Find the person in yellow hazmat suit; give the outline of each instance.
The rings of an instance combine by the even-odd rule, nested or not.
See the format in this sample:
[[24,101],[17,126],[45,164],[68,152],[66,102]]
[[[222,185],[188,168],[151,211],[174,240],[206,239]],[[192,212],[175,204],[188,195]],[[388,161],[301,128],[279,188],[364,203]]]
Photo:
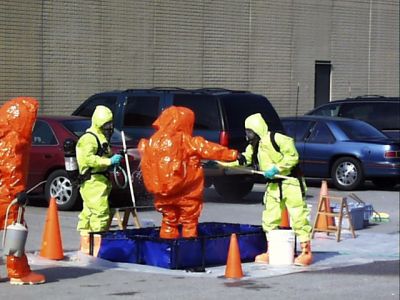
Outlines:
[[[39,104],[35,98],[27,97],[18,97],[10,100],[3,105],[0,109],[0,215],[0,230],[7,229],[3,227],[14,223],[18,218],[18,206],[25,206],[27,200],[25,195],[29,164],[29,155],[31,144],[33,127],[35,123]],[[15,285],[36,284],[44,283],[46,279],[44,275],[31,271],[26,254],[24,253],[20,256],[8,254],[6,263],[8,276],[11,284]],[[7,220],[5,220],[7,214],[7,210],[12,201],[17,198],[19,204],[10,206]],[[25,222],[22,217],[22,222]]]
[[[312,255],[310,241],[312,228],[308,222],[309,212],[305,199],[306,186],[298,164],[299,160],[299,156],[292,138],[280,133],[270,132],[267,124],[260,113],[256,113],[246,118],[245,123],[246,138],[249,144],[246,148],[244,152],[240,154],[237,161],[233,163],[225,164],[231,166],[238,165],[247,166],[251,166],[256,169],[264,171],[264,175],[267,180],[266,191],[264,195],[263,202],[265,206],[262,217],[262,225],[268,239],[268,233],[273,230],[278,228],[280,224],[282,211],[286,207],[290,215],[292,228],[299,239],[302,250],[301,254],[295,259],[295,265],[304,266],[312,264]],[[259,255],[255,258],[255,262],[262,263],[269,263],[269,254],[267,252]],[[274,176],[279,174],[294,177],[290,179],[283,179],[277,178]]]
[[156,131],[149,139],[141,139],[138,150],[142,153],[141,168],[145,186],[154,196],[154,206],[162,215],[162,220],[160,232],[160,238],[173,239],[180,238],[179,225],[182,225],[182,237],[186,238],[197,237],[198,233],[197,229],[198,221],[203,205],[204,176],[201,159],[217,159],[223,161],[235,161],[237,157],[237,151],[209,141],[199,136],[192,136],[195,119],[195,115],[193,111],[185,107],[171,106],[163,111],[153,124]]
[[[81,236],[81,251],[85,253],[89,253],[89,232],[100,232],[108,230],[111,215],[108,198],[112,188],[112,184],[108,177],[108,167],[115,165],[119,165],[122,158],[121,154],[112,154],[110,146],[110,140],[114,130],[113,125],[113,115],[111,110],[105,106],[100,105],[95,108],[91,121],[91,126],[79,139],[76,146],[76,155],[81,179],[80,192],[83,202],[83,208],[79,216],[79,220],[77,228]],[[94,235],[94,254],[96,257],[100,244],[100,235]]]

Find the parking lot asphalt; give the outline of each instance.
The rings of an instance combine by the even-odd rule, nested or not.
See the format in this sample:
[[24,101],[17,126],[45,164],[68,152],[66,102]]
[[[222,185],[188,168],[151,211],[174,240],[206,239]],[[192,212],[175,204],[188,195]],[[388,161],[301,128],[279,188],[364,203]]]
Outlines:
[[[251,276],[252,263],[242,265],[246,276],[239,280],[226,279],[215,272],[213,277],[202,274],[188,274],[165,270],[133,270],[104,264],[95,259],[86,265],[78,260],[79,234],[75,231],[79,211],[59,212],[60,225],[65,259],[61,261],[44,260],[38,256],[42,241],[47,208],[40,204],[29,206],[26,212],[26,219],[29,226],[29,234],[26,249],[33,270],[39,271],[46,275],[48,283],[36,286],[11,286],[5,278],[6,273],[3,259],[0,268],[0,291],[1,299],[29,299],[33,298],[52,299],[56,297],[60,299],[241,299],[297,299],[301,297],[312,299],[399,299],[399,252],[398,248],[399,234],[399,188],[389,191],[374,190],[372,186],[354,193],[365,202],[372,205],[376,211],[388,213],[390,217],[387,222],[378,222],[356,232],[356,239],[344,234],[342,242],[315,239],[316,257],[338,249],[363,249],[363,255],[342,257],[347,253],[342,252],[336,257],[350,261],[349,265],[334,262],[323,268],[310,270],[289,272],[282,274],[271,274],[270,269],[261,270],[257,276]],[[222,222],[260,225],[262,208],[261,202],[264,186],[256,185],[251,194],[241,201],[226,200],[218,196],[212,188],[205,190],[205,203],[200,222]],[[320,189],[319,182],[310,182],[306,202],[312,206],[312,221],[315,215]],[[159,225],[161,218],[160,214],[150,209],[139,210],[139,217],[143,223]],[[350,193],[339,191],[329,188],[329,195],[346,196]],[[315,265],[322,264],[320,259]],[[219,270],[223,273],[224,265]]]

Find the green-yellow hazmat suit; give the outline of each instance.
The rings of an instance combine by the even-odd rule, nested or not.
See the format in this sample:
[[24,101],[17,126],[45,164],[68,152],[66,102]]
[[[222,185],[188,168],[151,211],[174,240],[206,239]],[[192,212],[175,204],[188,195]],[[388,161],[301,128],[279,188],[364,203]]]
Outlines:
[[[295,178],[293,179],[285,179],[281,181],[281,192],[279,188],[279,183],[271,182],[267,183],[266,190],[263,200],[265,207],[262,217],[262,225],[264,230],[267,234],[278,227],[281,221],[281,214],[286,205],[291,221],[291,226],[301,242],[309,241],[312,228],[308,222],[309,211],[301,190],[299,179]],[[280,175],[290,175],[291,171],[298,163],[299,157],[292,138],[277,132],[274,137],[276,142],[279,147],[279,153],[273,146],[267,124],[259,113],[246,117],[245,124],[245,128],[253,130],[260,138],[257,156],[260,170],[265,171],[269,170],[273,166],[277,167]],[[251,164],[253,152],[253,145],[248,145],[243,154],[246,159],[247,165]],[[304,180],[300,178],[305,190],[306,186]],[[234,164],[238,165],[237,160]],[[232,162],[228,165],[233,166]]]
[[[96,138],[91,134],[84,134],[79,140],[76,147],[76,155],[80,174],[82,174],[90,168],[92,173],[91,178],[83,183],[80,188],[80,193],[83,200],[83,209],[79,216],[79,220],[77,228],[83,236],[89,232],[98,232],[107,230],[109,225],[110,215],[110,211],[108,197],[112,187],[110,180],[104,174],[92,174],[106,172],[111,163],[110,157],[112,156],[111,150],[108,145],[108,151],[102,156],[97,155],[98,145]],[[113,120],[113,116],[111,110],[104,106],[97,106],[92,116],[92,125],[86,130],[95,134],[98,138],[101,145],[108,142],[101,128],[104,124]]]

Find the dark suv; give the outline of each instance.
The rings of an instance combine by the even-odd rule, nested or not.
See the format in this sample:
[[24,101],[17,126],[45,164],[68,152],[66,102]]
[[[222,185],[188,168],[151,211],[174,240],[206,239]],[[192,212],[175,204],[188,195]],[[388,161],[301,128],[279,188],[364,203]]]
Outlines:
[[342,100],[338,100],[319,106],[306,114],[309,115],[336,116],[364,120],[380,130],[393,139],[400,140],[400,102],[399,97],[391,97],[377,96],[373,96],[360,96],[353,98],[349,98]]
[[[153,88],[151,89],[132,89],[121,91],[113,91],[96,94],[89,98],[74,111],[72,115],[91,116],[97,105],[104,105],[110,108],[114,113],[115,127],[120,130],[124,130],[136,143],[143,137],[148,138],[154,131],[151,125],[163,109],[172,105],[187,107],[194,111],[196,117],[194,131],[194,135],[199,135],[209,140],[243,152],[246,145],[244,127],[244,121],[247,116],[256,113],[261,113],[272,131],[282,131],[283,129],[279,116],[266,97],[245,91],[235,91],[217,88],[207,88],[191,90],[176,88]],[[255,181],[261,178],[250,175],[226,175],[222,169],[209,169],[205,168],[206,182],[207,187],[213,184],[220,195],[226,197],[242,198],[250,192]]]

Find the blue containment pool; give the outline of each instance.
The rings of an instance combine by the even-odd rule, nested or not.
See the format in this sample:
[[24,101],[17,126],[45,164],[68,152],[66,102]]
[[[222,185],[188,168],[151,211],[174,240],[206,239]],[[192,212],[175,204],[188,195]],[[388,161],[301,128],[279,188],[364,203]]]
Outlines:
[[240,251],[242,262],[254,261],[255,256],[266,251],[267,245],[265,234],[260,226],[253,225],[209,222],[198,224],[198,238],[182,238],[169,240],[159,238],[159,227],[111,231],[102,234],[102,240],[99,252],[97,257],[116,262],[122,262],[142,264],[171,269],[205,268],[210,266],[225,265],[227,258],[231,234],[236,233]]

